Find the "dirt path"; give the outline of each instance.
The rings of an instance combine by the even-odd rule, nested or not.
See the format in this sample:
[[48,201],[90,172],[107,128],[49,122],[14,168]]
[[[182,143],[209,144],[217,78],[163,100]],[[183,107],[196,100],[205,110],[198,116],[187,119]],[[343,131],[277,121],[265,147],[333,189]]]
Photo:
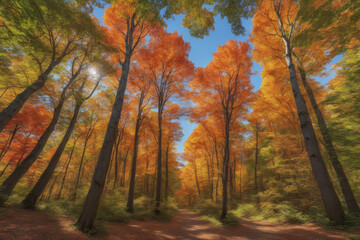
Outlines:
[[[108,235],[98,238],[98,240],[113,240],[122,239],[127,240],[138,239],[143,240],[202,239],[220,240],[246,239],[273,240],[282,240],[287,239],[292,240],[349,239],[341,235],[342,232],[326,230],[313,224],[291,225],[281,225],[264,221],[257,221],[246,219],[241,219],[241,225],[232,227],[215,227],[211,224],[201,219],[197,214],[184,210],[180,210],[171,222],[145,221],[132,221],[128,224],[113,223],[107,226],[108,231]],[[1,209],[0,216],[0,239],[13,240],[25,240],[29,239],[40,240],[51,239],[82,240],[89,239],[85,236],[69,227],[75,222],[64,217],[55,219],[42,212],[15,208],[9,209]]]
[[281,225],[264,221],[257,221],[246,219],[241,219],[241,225],[232,227],[215,227],[211,224],[203,220],[195,213],[184,210],[180,210],[170,223],[166,223],[151,221],[144,222],[138,221],[133,221],[129,224],[112,224],[108,226],[109,235],[103,239],[111,240],[124,239],[158,240],[163,239],[194,239],[229,240],[237,239],[241,240],[245,239],[272,240],[282,240],[286,239],[293,240],[315,240],[349,239],[341,235],[341,232],[329,231],[313,224],[289,225]]
[[63,217],[51,217],[43,212],[32,210],[27,210],[19,208],[7,208],[5,209],[1,208],[0,217],[0,239],[3,240],[66,240],[70,239],[87,240],[88,238],[81,233],[70,228],[73,223],[73,221]]

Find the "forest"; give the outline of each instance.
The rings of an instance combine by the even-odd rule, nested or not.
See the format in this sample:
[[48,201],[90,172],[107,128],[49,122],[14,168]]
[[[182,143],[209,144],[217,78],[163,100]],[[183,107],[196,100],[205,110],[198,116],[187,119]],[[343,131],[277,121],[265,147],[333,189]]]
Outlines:
[[[354,0],[0,0],[0,239],[315,239],[360,239],[360,1]],[[206,64],[199,64],[193,54],[196,39],[204,45],[214,43],[217,48],[195,57],[205,60]],[[227,41],[221,42],[206,37],[217,31],[220,21],[231,29]],[[168,27],[174,22],[182,27],[174,31]]]

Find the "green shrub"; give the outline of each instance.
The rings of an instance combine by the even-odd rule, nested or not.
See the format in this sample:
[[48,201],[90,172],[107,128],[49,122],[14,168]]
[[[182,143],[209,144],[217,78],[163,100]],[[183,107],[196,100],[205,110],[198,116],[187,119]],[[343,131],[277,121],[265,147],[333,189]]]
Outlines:
[[237,225],[239,222],[239,218],[235,215],[232,213],[228,213],[224,219],[220,219],[220,221],[221,221],[223,225]]
[[270,202],[263,202],[259,207],[255,204],[251,203],[239,204],[238,208],[233,211],[234,214],[239,217],[248,217],[254,219],[266,219],[272,221],[278,222],[297,223],[302,223],[306,222],[311,221],[311,218],[307,216],[300,212],[288,203],[287,202],[283,202],[279,204],[275,204]]
[[215,203],[210,200],[206,200],[203,202],[195,205],[190,209],[201,214],[202,215],[216,216],[220,214],[221,208],[221,206]]
[[220,205],[215,203],[210,200],[205,200],[204,202],[194,205],[191,210],[192,210],[201,214],[202,216],[203,214],[202,219],[206,220],[212,223],[217,226],[224,225],[234,225],[238,224],[239,220],[237,216],[230,212],[227,215],[224,219],[220,219],[221,210],[221,206]]
[[238,208],[233,211],[234,214],[239,217],[251,217],[249,218],[259,215],[259,210],[256,204],[250,203],[246,203],[244,204],[239,204]]

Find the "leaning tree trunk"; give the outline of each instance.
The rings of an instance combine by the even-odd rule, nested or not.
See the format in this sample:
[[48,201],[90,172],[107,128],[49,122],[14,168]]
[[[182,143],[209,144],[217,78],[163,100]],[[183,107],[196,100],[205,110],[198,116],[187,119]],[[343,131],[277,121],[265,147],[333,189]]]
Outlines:
[[48,67],[45,72],[40,75],[36,81],[29,86],[22,92],[16,96],[16,97],[0,114],[0,134],[2,131],[11,120],[21,109],[25,103],[33,94],[44,86],[48,76],[55,66],[56,65],[52,62]]
[[301,68],[297,68],[299,69],[302,81],[310,100],[312,106],[315,112],[318,122],[319,128],[325,143],[325,147],[330,157],[331,162],[335,171],[343,193],[347,207],[350,213],[356,213],[354,214],[360,213],[360,210],[348,180],[341,163],[339,160],[335,149],[329,132],[325,121],[322,113],[318,106],[316,101],[312,90],[307,81],[305,71]]
[[61,194],[66,178],[69,166],[72,159],[72,157],[76,144],[76,143],[80,136],[75,139],[75,140],[69,156],[69,159],[66,164],[64,175],[62,179],[62,181],[60,189],[57,197],[56,200],[59,200],[61,196]]
[[37,200],[43,192],[51,178],[57,165],[59,160],[72,133],[74,129],[81,106],[81,104],[76,104],[73,116],[70,123],[68,128],[61,142],[53,156],[50,161],[47,167],[37,182],[34,187],[27,196],[22,202],[22,206],[25,208],[33,209],[35,206]]
[[224,154],[223,173],[223,177],[222,182],[223,186],[222,197],[223,197],[222,206],[221,219],[223,219],[226,217],[227,213],[227,206],[228,196],[227,191],[228,173],[228,169],[230,154],[229,133],[230,135],[230,121],[228,116],[226,116],[225,133],[225,139]]
[[76,224],[81,231],[85,231],[85,229],[91,229],[95,220],[97,211],[102,193],[104,188],[107,173],[114,144],[118,130],[118,124],[120,119],[129,72],[131,57],[131,51],[130,46],[133,46],[132,32],[128,32],[128,44],[126,51],[125,60],[122,66],[122,70],[121,77],[115,100],[104,140],[94,172],[90,188],[88,193],[80,216]]
[[11,133],[9,137],[4,146],[4,147],[0,153],[0,162],[2,159],[6,154],[10,148],[13,141],[15,135],[19,128],[17,124],[16,125],[14,129]]
[[162,172],[162,147],[162,113],[160,105],[161,105],[159,102],[158,117],[158,126],[159,130],[158,135],[158,148],[157,165],[157,169],[156,188],[155,203],[155,207],[154,212],[159,215],[160,211],[161,192]]
[[72,201],[76,201],[77,194],[77,190],[79,185],[81,174],[82,167],[85,154],[87,146],[88,141],[90,138],[94,129],[95,128],[91,129],[91,126],[88,131],[86,136],[82,153],[79,166],[75,184],[74,191],[72,194],[71,199]]
[[[136,163],[137,159],[138,147],[139,131],[141,122],[141,111],[140,113],[139,111],[136,122],[134,140],[134,144],[132,160],[131,173],[130,180],[128,197],[127,206],[127,211],[132,212],[134,212],[133,206],[134,194],[135,183],[136,171]],[[140,107],[139,110],[140,111]]]
[[51,135],[55,128],[60,116],[61,110],[65,100],[65,98],[61,98],[60,101],[54,110],[53,117],[51,122],[38,141],[36,145],[33,149],[7,179],[5,180],[0,188],[0,205],[4,203],[7,199],[11,193],[16,184],[29,169],[33,164],[36,160],[42,151]]
[[319,188],[329,219],[337,224],[342,224],[344,220],[344,213],[342,207],[331,180],[324,161],[321,155],[317,139],[307,108],[306,104],[301,93],[296,75],[296,71],[292,59],[291,49],[289,40],[283,38],[285,46],[286,53],[285,57],[290,76],[290,80],[300,122],[306,149],[309,157],[313,172]]

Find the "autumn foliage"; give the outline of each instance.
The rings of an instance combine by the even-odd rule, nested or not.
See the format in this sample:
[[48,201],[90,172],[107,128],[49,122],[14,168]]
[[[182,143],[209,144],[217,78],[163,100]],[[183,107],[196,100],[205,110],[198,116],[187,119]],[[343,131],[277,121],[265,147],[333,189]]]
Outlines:
[[[0,205],[20,205],[25,208],[49,209],[52,205],[77,218],[77,229],[87,232],[94,227],[95,219],[107,221],[125,221],[124,218],[159,219],[173,214],[177,206],[189,208],[212,216],[224,224],[239,216],[270,218],[281,221],[321,221],[327,216],[333,224],[343,225],[347,215],[356,216],[359,212],[359,142],[359,41],[358,37],[359,7],[351,1],[295,1],[291,0],[233,1],[161,1],[119,0],[105,6],[103,26],[94,16],[93,8],[102,7],[101,1],[39,1],[0,3],[0,111]],[[235,34],[244,32],[240,17],[253,15],[249,41],[230,40],[218,47],[204,68],[192,63],[191,46],[178,31],[169,32],[163,23],[174,14],[184,14],[183,24],[196,37],[206,36],[213,27],[215,14],[226,17]],[[254,62],[260,65],[261,87],[254,81]],[[334,60],[340,53],[342,60],[332,67]],[[325,87],[321,78],[332,78]],[[190,122],[193,129],[189,132],[183,132]]]

